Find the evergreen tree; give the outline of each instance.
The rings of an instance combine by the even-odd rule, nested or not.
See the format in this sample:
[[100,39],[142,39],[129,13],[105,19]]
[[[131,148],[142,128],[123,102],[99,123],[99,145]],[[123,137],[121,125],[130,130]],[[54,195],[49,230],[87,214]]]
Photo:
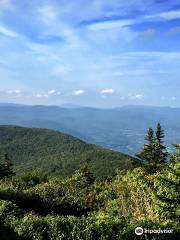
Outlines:
[[180,216],[180,146],[175,145],[177,152],[171,156],[170,163],[163,169],[156,185],[157,186],[156,193],[160,201],[161,207],[162,210],[166,218],[170,218],[176,220],[177,222]]
[[164,130],[162,128],[160,123],[158,123],[157,126],[156,130],[156,134],[155,149],[154,147],[155,153],[155,162],[160,163],[165,163],[167,162],[167,158],[168,154],[166,150],[166,147],[164,145],[164,140],[163,142],[164,136]]
[[82,166],[81,171],[86,180],[86,181],[89,186],[90,183],[90,185],[94,183],[95,179],[93,174],[91,170],[90,163],[91,162],[90,159],[87,159],[85,164]]
[[164,135],[164,131],[163,131],[161,126],[158,122],[155,134],[152,128],[149,128],[147,135],[145,138],[145,139],[147,142],[144,146],[143,150],[138,154],[136,154],[136,156],[145,162],[149,166],[150,166],[151,171],[154,172],[157,168],[159,164],[166,163],[168,154],[164,145],[164,140],[163,142]]
[[14,171],[13,170],[13,165],[11,160],[10,159],[6,153],[4,156],[4,158],[2,162],[1,160],[0,167],[0,179],[6,178],[10,178],[14,175],[15,175]]
[[148,163],[154,163],[155,159],[155,155],[154,148],[155,143],[154,132],[152,128],[149,128],[148,130],[147,137],[146,135],[145,139],[147,142],[144,146],[143,150],[138,154],[136,154],[137,157]]

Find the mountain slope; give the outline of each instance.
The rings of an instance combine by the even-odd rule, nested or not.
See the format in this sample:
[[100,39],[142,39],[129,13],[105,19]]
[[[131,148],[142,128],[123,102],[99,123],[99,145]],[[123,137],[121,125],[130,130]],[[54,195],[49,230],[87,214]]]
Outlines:
[[131,168],[137,164],[137,163],[134,159],[124,154],[88,144],[76,138],[66,134],[46,129],[27,128],[14,126],[0,126],[0,150],[1,156],[7,152],[14,164],[18,173],[37,167],[42,168],[50,174],[59,174],[63,176],[72,174],[75,170],[79,168],[88,160],[90,160],[92,165],[92,171],[98,176],[105,176],[114,175],[116,168],[125,169]]

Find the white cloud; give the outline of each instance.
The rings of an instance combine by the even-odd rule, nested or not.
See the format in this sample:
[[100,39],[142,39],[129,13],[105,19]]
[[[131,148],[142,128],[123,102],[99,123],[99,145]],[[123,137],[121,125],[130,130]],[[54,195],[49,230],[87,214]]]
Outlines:
[[33,95],[35,96],[33,97],[38,98],[48,98],[48,94],[44,93],[37,93]]
[[144,99],[144,95],[142,94],[138,94],[132,95],[134,94],[129,94],[128,97],[129,100],[140,100]]
[[79,96],[84,94],[86,92],[84,90],[80,89],[78,90],[73,91],[72,95],[73,94],[75,96]]
[[[136,18],[135,20],[127,19],[126,9],[127,5],[135,5],[133,0],[126,1],[120,0],[93,0],[83,5],[83,11],[75,11],[81,8],[77,6],[84,1],[64,1],[60,4],[56,1],[35,2],[34,0],[27,4],[27,12],[20,15],[22,22],[15,26],[10,22],[4,22],[5,25],[0,30],[5,35],[11,36],[11,38],[1,37],[0,41],[1,51],[1,59],[7,61],[6,65],[1,66],[4,76],[1,72],[2,85],[4,89],[12,88],[29,89],[31,99],[36,92],[38,98],[45,97],[50,101],[60,100],[66,98],[83,94],[85,89],[88,94],[87,101],[93,100],[93,94],[96,90],[96,95],[99,99],[103,94],[113,102],[119,94],[123,93],[128,101],[128,93],[132,91],[134,100],[142,98],[138,92],[142,90],[146,95],[146,90],[150,85],[154,90],[154,86],[163,83],[156,83],[160,79],[170,78],[174,84],[178,77],[180,54],[175,46],[168,46],[173,48],[175,52],[155,52],[149,51],[158,48],[153,48],[154,42],[147,46],[143,43],[139,47],[138,37],[140,33],[144,37],[151,37],[155,34],[155,30],[146,28],[147,30],[141,33],[137,32],[137,29],[142,29],[146,26],[151,26],[146,23],[152,20],[145,18],[140,14],[128,16]],[[20,14],[22,6],[17,4],[17,12],[13,15],[13,19],[16,19],[15,14]],[[129,28],[135,23],[143,23],[145,21],[145,25]],[[43,36],[51,36],[50,41],[41,41]],[[57,86],[61,86],[62,95],[58,97],[61,93],[56,90]],[[161,9],[159,8],[154,11],[148,11],[149,15],[153,12],[158,13]],[[27,39],[15,39],[18,33],[21,38],[27,36]],[[157,44],[161,37],[167,37],[162,34],[158,34]],[[116,59],[108,59],[112,55],[116,55]],[[159,45],[159,51],[163,51],[164,47]],[[108,21],[108,19],[113,19],[115,16],[120,19]],[[147,4],[141,4],[146,8],[149,4],[149,0]],[[92,3],[97,11],[92,11]],[[144,49],[148,52],[136,52]],[[113,91],[105,88],[114,87]],[[11,30],[18,29],[17,34]],[[29,31],[25,30],[25,25],[28,27]],[[165,80],[160,81],[166,84],[162,86],[167,85]],[[114,88],[117,92],[113,95]],[[149,97],[144,97],[147,102]],[[100,94],[100,90],[106,91]],[[135,51],[129,54],[128,51]],[[91,65],[96,66],[90,69]],[[121,4],[121,8],[116,7]],[[123,10],[125,14],[121,16]],[[37,90],[31,91],[31,88]],[[42,86],[41,90],[37,89]],[[113,9],[110,5],[114,5]],[[161,15],[161,19],[165,19]],[[134,0],[140,2],[141,0]]]
[[14,5],[13,5],[11,0],[0,0],[0,10],[3,9],[5,9],[6,11],[6,9],[10,10],[14,9]]
[[159,17],[161,17],[167,20],[179,19],[180,17],[180,10],[173,10],[175,11],[170,11],[161,13],[160,12]]
[[0,33],[8,37],[14,38],[18,38],[19,36],[17,33],[9,29],[8,28],[1,25],[0,26]]
[[22,91],[18,89],[14,90],[7,90],[6,93],[9,94],[18,94],[22,93]]
[[106,30],[112,29],[125,27],[126,26],[131,25],[135,22],[132,20],[115,20],[111,21],[105,21],[96,23],[89,25],[89,27],[88,28],[93,31]]
[[39,61],[39,59],[44,61],[48,61],[52,60],[55,61],[59,61],[60,59],[60,57],[58,55],[57,46],[55,45],[54,49],[53,46],[49,46],[45,44],[39,44],[28,41],[27,43],[26,41],[26,45],[33,54],[37,56],[37,60]]
[[58,14],[57,9],[52,5],[45,5],[41,7],[38,10],[38,14],[41,21],[48,25],[52,24],[56,19]]
[[53,89],[51,91],[50,89],[47,93],[47,95],[51,96],[54,95],[61,95],[61,92],[59,91],[57,91]]
[[42,98],[40,99],[46,98],[46,99],[51,97],[60,96],[61,94],[61,92],[53,89],[48,91],[46,91],[34,92],[29,90],[25,91],[23,91],[19,89],[12,89],[8,90],[0,91],[1,95],[3,94],[4,96],[11,97],[21,97],[22,99],[29,98],[29,99],[34,98]]
[[145,15],[145,19],[148,19],[152,21],[156,21],[158,19],[166,20],[170,20],[179,19],[180,17],[180,10],[172,10],[174,11],[170,11],[162,12],[157,14],[146,16]]
[[53,90],[48,91],[48,95],[52,95],[56,93],[56,90],[53,89]]
[[105,89],[101,90],[101,92],[99,93],[104,94],[114,94],[115,92],[115,90],[111,88],[109,89]]
[[122,49],[122,50],[132,41],[137,38],[138,35],[139,34],[128,26],[131,25],[135,22],[132,20],[114,20],[112,21],[107,21],[90,24],[86,29],[88,30],[85,33],[88,40],[88,43],[97,47],[97,45],[100,50],[102,47],[102,51],[104,51],[107,49],[118,49],[118,50]]
[[35,92],[34,97],[39,98],[46,98],[54,96],[58,96],[62,94],[61,93],[60,91],[57,91],[53,89],[46,92],[42,92],[36,93]]
[[137,99],[143,99],[144,97],[144,95],[142,94],[136,94],[135,97]]

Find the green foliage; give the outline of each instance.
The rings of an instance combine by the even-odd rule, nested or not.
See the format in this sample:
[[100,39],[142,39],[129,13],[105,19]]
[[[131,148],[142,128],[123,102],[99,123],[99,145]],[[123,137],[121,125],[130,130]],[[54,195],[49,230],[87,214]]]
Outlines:
[[155,159],[155,151],[154,147],[155,143],[154,132],[152,128],[149,128],[148,130],[147,137],[146,135],[145,139],[147,142],[148,143],[144,145],[144,149],[138,154],[137,153],[137,157],[138,157],[143,160],[151,164],[153,164]]
[[22,211],[14,204],[11,203],[13,202],[0,200],[0,223],[4,223],[8,222],[8,220],[15,216],[20,216],[22,213]]
[[[0,239],[16,240],[18,239],[35,240],[115,240],[165,240],[178,239],[180,231],[179,227],[180,207],[179,209],[180,165],[180,147],[177,146],[177,153],[171,156],[170,162],[152,172],[148,172],[144,165],[133,168],[129,163],[122,169],[116,170],[116,175],[112,176],[111,171],[108,177],[103,176],[102,169],[106,169],[106,165],[101,166],[102,162],[96,162],[90,161],[86,154],[86,146],[90,152],[94,148],[94,154],[101,157],[106,151],[108,158],[112,156],[112,152],[82,143],[75,139],[78,145],[74,146],[71,137],[64,135],[63,140],[68,142],[60,148],[66,154],[65,149],[70,143],[70,152],[68,156],[72,158],[72,147],[74,150],[73,154],[78,154],[82,145],[85,152],[84,164],[70,176],[65,176],[53,174],[49,174],[39,167],[28,172],[23,171],[15,177],[3,178],[0,181]],[[137,226],[149,229],[174,229],[174,234],[145,234],[139,238],[134,231]],[[147,139],[154,147],[157,141],[162,144],[160,130],[155,139],[151,128]],[[26,135],[23,129],[17,128],[21,137],[26,141]],[[95,175],[100,171],[102,178],[99,178]],[[94,171],[95,166],[100,168]],[[40,135],[42,137],[40,129],[38,130]],[[40,153],[42,146],[38,150]],[[109,161],[114,167],[113,162]],[[36,155],[39,152],[34,151]],[[54,163],[50,161],[51,166]]]
[[125,169],[133,168],[139,164],[137,160],[134,158],[122,153],[116,152],[89,144],[82,141],[69,135],[45,129],[34,129],[10,126],[0,126],[0,152],[3,154],[7,153],[12,160],[17,174],[20,175],[26,174],[30,171],[39,168],[49,176],[70,176],[85,163],[89,158],[91,161],[91,170],[96,177],[100,178],[115,175],[116,168]]
[[35,186],[41,183],[49,181],[48,180],[47,173],[42,170],[37,168],[38,169],[35,169],[27,173],[24,173],[20,175],[19,179],[24,185],[29,186]]
[[[83,240],[106,240],[110,239],[115,240],[127,240],[140,239],[134,234],[134,229],[138,226],[151,229],[174,229],[174,235],[143,235],[141,239],[155,239],[163,240],[177,239],[179,232],[178,222],[179,214],[179,194],[175,186],[179,181],[177,157],[174,155],[170,164],[165,168],[153,174],[148,174],[144,168],[138,168],[126,172],[120,170],[114,178],[105,180],[98,180],[88,181],[90,172],[86,166],[75,172],[73,176],[65,178],[51,178],[47,181],[34,185],[29,185],[19,184],[18,180],[7,179],[0,182],[0,198],[5,200],[0,200],[0,225],[2,225],[3,233],[9,236],[10,232],[20,237],[24,239],[51,240]],[[169,188],[161,181],[166,178],[167,181],[173,183],[173,188]],[[169,203],[170,195],[174,202]]]
[[163,212],[165,218],[169,218],[173,220],[178,222],[178,220],[180,217],[180,156],[179,152],[180,148],[179,146],[176,146],[177,150],[177,153],[171,156],[171,160],[169,165],[161,171],[156,186],[157,195],[160,200],[161,200],[160,205]]
[[154,149],[155,147],[155,161],[158,163],[165,163],[167,162],[167,158],[168,154],[166,150],[166,147],[164,145],[164,141],[163,141],[165,134],[164,136],[164,131],[161,126],[159,122],[157,125],[156,132],[156,139]]
[[150,175],[142,168],[137,168],[132,171],[130,171],[125,174],[121,172],[118,173],[112,184],[116,195],[116,198],[112,200],[107,203],[107,211],[114,215],[118,214],[119,216],[123,216],[127,218],[132,218],[140,220],[144,219],[153,221],[159,218],[159,214],[158,210],[157,201],[153,192],[154,186],[154,180],[156,177],[156,175]]
[[14,175],[15,175],[13,168],[13,166],[12,162],[9,158],[7,154],[5,154],[3,159],[1,159],[0,164],[0,179],[6,178],[10,178]]
[[155,171],[159,168],[161,164],[163,164],[167,162],[167,158],[168,154],[164,145],[163,139],[164,137],[164,131],[163,131],[161,126],[158,122],[155,134],[155,136],[154,137],[154,132],[152,128],[149,128],[148,131],[147,135],[145,138],[145,139],[147,142],[144,146],[143,150],[139,153],[135,155],[140,159],[143,160],[146,166],[147,166],[147,170],[153,173]]
[[33,214],[34,213],[31,213],[27,214],[21,218],[15,218],[11,220],[10,225],[19,236],[24,238],[27,239],[34,239],[39,240],[48,239],[46,238],[47,232],[47,226],[46,222],[43,217],[38,216]]
[[14,217],[18,217],[22,215],[23,211],[20,210],[16,205],[11,203],[12,202],[0,200],[0,239],[3,240],[20,240],[20,237],[15,232],[9,225],[11,221]]

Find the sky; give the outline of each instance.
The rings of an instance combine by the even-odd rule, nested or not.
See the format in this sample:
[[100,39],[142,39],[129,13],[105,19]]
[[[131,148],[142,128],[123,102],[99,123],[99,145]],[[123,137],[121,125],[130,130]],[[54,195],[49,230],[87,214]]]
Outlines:
[[101,107],[115,107],[125,105],[147,105],[180,107],[180,0],[103,0],[0,0],[0,102],[7,102],[31,104],[60,105],[64,103],[71,103],[84,106]]

